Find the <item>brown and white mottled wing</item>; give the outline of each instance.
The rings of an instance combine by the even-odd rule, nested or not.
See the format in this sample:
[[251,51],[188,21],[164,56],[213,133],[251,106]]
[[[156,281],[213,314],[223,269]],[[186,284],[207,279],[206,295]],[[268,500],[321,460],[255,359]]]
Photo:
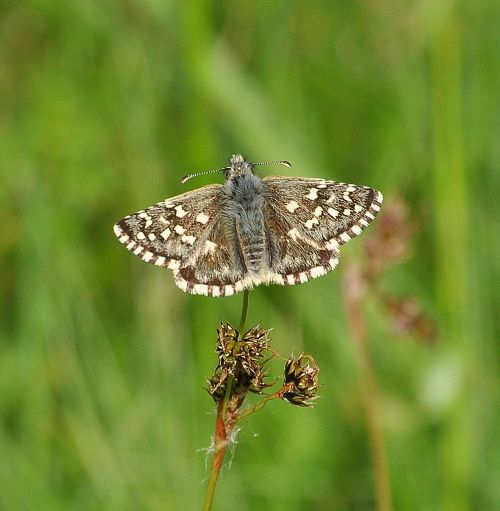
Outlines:
[[272,283],[291,285],[305,282],[311,278],[316,278],[332,270],[337,266],[340,246],[360,234],[376,216],[383,200],[382,194],[373,188],[314,178],[296,178],[271,176],[263,179],[267,186],[267,197],[265,209],[266,230],[271,233],[270,267]]
[[229,295],[235,293],[235,284],[244,277],[237,270],[228,235],[220,218],[221,208],[221,185],[210,185],[168,199],[124,218],[114,226],[114,231],[119,240],[130,251],[146,262],[173,270],[176,285],[186,293],[216,296]]

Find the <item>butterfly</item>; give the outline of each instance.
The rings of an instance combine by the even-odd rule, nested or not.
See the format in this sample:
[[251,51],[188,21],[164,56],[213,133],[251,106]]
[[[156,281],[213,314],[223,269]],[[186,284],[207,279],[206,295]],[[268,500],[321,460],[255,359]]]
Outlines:
[[[165,200],[122,219],[113,228],[119,240],[130,251],[146,262],[172,270],[176,285],[184,292],[215,297],[229,296],[262,284],[296,285],[321,276],[334,269],[338,263],[340,246],[360,234],[379,212],[384,197],[380,192],[372,188],[317,178],[306,178],[279,176],[258,177],[254,172],[256,166],[263,163],[248,163],[241,154],[231,156],[228,166],[218,170],[225,173],[225,183],[208,185]],[[287,160],[273,163],[291,166]],[[199,173],[183,177],[184,182]]]

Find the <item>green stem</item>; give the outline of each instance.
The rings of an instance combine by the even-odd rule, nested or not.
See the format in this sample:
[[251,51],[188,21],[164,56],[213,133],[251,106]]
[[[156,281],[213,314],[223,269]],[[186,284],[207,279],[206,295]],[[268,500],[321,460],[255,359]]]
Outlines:
[[247,317],[249,301],[249,291],[245,289],[243,299],[242,309],[239,327],[239,340],[241,340],[244,334],[245,325]]

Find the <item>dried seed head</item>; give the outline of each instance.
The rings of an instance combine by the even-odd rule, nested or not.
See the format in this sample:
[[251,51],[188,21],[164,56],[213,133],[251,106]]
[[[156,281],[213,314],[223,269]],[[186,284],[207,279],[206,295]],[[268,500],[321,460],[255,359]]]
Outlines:
[[226,384],[227,374],[223,374],[222,370],[218,367],[217,367],[212,377],[206,381],[208,385],[207,390],[217,403],[220,399],[223,399],[226,391]]
[[216,351],[218,355],[218,364],[212,377],[208,382],[208,391],[217,402],[224,397],[226,392],[227,380],[229,376],[233,377],[231,396],[237,399],[244,399],[244,396],[248,391],[259,394],[270,385],[265,382],[266,374],[262,371],[262,367],[265,362],[265,354],[269,344],[269,330],[264,329],[257,325],[245,333],[240,340],[239,332],[228,323],[222,323],[217,331],[218,337]]
[[302,355],[296,359],[292,358],[288,359],[285,365],[285,382],[281,394],[281,398],[293,404],[299,406],[312,406],[312,401],[317,398],[316,394],[319,387],[318,379],[319,367],[315,362],[311,355]]
[[262,329],[259,324],[247,332],[239,340],[239,332],[228,323],[221,325],[218,330],[218,339],[216,351],[219,359],[219,366],[235,376],[237,372],[242,370],[251,378],[257,375],[260,370],[260,363],[269,344],[269,330]]
[[262,394],[263,390],[272,386],[272,383],[266,383],[265,378],[269,375],[266,373],[260,372],[249,381],[248,390],[255,394]]

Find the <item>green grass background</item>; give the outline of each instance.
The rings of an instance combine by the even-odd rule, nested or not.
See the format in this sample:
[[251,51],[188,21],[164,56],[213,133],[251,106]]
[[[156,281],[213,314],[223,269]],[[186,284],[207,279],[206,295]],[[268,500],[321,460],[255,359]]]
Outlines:
[[[221,319],[238,322],[242,295],[218,300],[186,295],[175,288],[170,273],[141,262],[118,245],[111,228],[117,219],[162,199],[222,178],[213,175],[180,185],[183,173],[220,167],[231,153],[241,152],[254,161],[286,158],[295,164],[289,174],[325,177],[378,187],[387,198],[400,193],[418,226],[411,259],[384,276],[382,284],[391,293],[417,295],[440,328],[435,346],[395,336],[386,317],[374,301],[367,303],[371,348],[380,391],[380,406],[396,510],[500,510],[499,318],[500,268],[499,207],[500,175],[499,110],[500,70],[497,1],[461,1],[274,2],[136,1],[2,1],[0,11],[0,510],[200,510],[208,474],[206,452],[214,424],[213,403],[203,388],[214,366],[215,329]],[[373,474],[354,349],[346,324],[341,270],[303,286],[260,288],[251,293],[249,322],[273,328],[274,346],[284,353],[312,352],[321,367],[322,397],[313,411],[273,402],[242,426],[231,467],[225,466],[216,495],[216,510],[374,510]],[[372,235],[376,225],[343,249],[342,262],[359,257],[363,238]]]

